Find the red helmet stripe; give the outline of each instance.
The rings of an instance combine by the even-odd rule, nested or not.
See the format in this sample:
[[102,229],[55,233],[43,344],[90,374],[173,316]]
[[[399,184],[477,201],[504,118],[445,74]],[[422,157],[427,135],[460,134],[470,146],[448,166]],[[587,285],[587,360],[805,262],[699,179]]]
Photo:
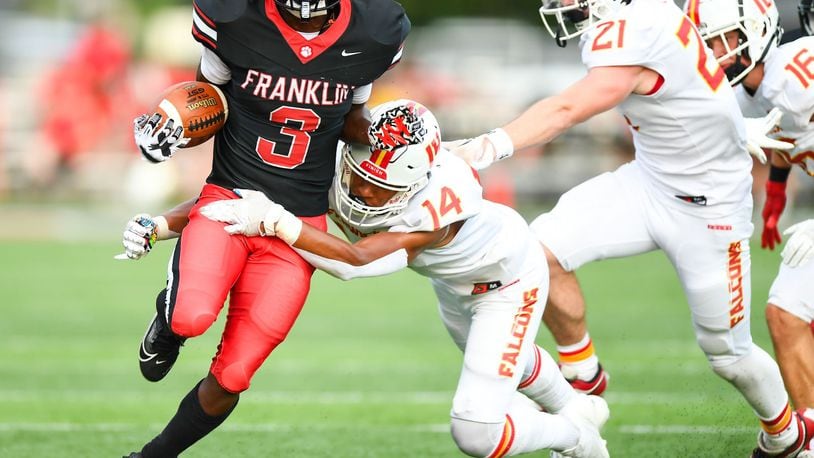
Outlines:
[[376,165],[382,168],[387,168],[394,153],[394,151],[388,150],[374,150],[371,156],[370,161]]
[[687,7],[687,15],[696,27],[700,26],[699,5],[700,0],[690,0]]

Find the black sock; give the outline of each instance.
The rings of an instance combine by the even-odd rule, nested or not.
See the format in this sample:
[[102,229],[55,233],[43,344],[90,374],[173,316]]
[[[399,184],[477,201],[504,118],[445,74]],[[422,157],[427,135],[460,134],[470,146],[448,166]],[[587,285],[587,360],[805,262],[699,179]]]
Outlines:
[[210,416],[205,413],[199,401],[197,392],[201,382],[199,382],[185,397],[181,402],[175,415],[160,434],[144,446],[141,452],[144,458],[174,458],[189,447],[219,426],[232,412],[236,406],[237,402],[224,414],[217,416]]

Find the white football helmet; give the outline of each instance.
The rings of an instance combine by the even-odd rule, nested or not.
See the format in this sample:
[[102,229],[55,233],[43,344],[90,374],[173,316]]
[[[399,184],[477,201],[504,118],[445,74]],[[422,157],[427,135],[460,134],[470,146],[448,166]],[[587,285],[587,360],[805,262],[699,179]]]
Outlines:
[[628,4],[631,0],[542,0],[542,6],[538,9],[547,30],[556,41],[559,46],[564,47],[567,40],[578,36],[592,28],[595,24],[608,17],[623,5]]
[[312,17],[321,16],[328,14],[330,10],[338,4],[340,0],[308,0],[304,1],[292,0],[275,0],[276,3],[304,21],[311,19]]
[[[720,37],[727,52],[717,60],[723,62],[733,56],[737,56],[736,62],[725,71],[731,85],[736,85],[759,63],[763,61],[779,44],[783,31],[779,23],[779,13],[775,4],[776,0],[687,0],[684,9],[686,14],[696,26],[705,41]],[[739,39],[736,47],[731,48],[724,34],[731,31],[738,31]],[[750,60],[750,64],[745,64],[740,56],[745,56]]]
[[[408,144],[389,149],[380,149],[370,146],[344,144],[342,150],[341,167],[334,180],[335,198],[334,206],[341,217],[357,227],[385,226],[389,220],[403,211],[412,196],[427,185],[431,167],[440,148],[441,139],[439,126],[434,116],[425,106],[410,100],[396,100],[379,105],[372,110],[372,123],[389,122],[399,126],[406,126],[403,137],[408,140]],[[350,183],[352,174],[356,174],[365,180],[379,187],[397,192],[390,200],[380,207],[370,206],[357,196],[351,194]]]

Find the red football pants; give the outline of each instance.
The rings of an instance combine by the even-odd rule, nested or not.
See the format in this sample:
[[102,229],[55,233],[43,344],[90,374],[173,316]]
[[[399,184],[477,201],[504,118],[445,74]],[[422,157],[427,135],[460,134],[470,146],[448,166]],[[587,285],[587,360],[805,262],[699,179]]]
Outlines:
[[[177,244],[170,266],[167,289],[169,321],[174,333],[185,338],[203,334],[214,322],[222,308],[228,294],[230,298],[225,327],[220,345],[209,369],[223,388],[230,392],[237,393],[248,389],[252,377],[268,356],[287,336],[303,306],[310,288],[310,280],[314,269],[284,242],[276,237],[251,237],[230,235],[224,231],[224,224],[212,221],[201,215],[199,209],[212,201],[238,198],[233,192],[207,183],[189,216],[190,220]],[[324,231],[327,227],[326,217],[322,215],[317,217],[304,217],[303,221]]]

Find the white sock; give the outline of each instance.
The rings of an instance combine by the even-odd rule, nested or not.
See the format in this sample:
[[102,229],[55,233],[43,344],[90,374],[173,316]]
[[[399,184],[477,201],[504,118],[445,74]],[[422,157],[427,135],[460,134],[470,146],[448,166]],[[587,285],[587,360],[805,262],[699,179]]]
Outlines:
[[518,389],[522,393],[540,405],[548,412],[557,413],[577,395],[560,372],[556,363],[550,355],[542,348],[535,346],[535,356],[529,359],[529,363],[524,370],[524,374]]
[[[762,419],[761,422],[763,429],[761,432],[761,444],[765,450],[771,453],[780,453],[797,441],[799,435],[797,421],[788,403],[783,412],[775,418],[768,421]],[[771,433],[771,425],[779,422],[788,422],[788,425],[780,431]]]
[[788,396],[785,390],[779,369],[775,361],[766,352],[752,343],[751,352],[733,363],[721,365],[719,361],[711,361],[712,368],[717,374],[729,382],[738,389],[753,409],[760,420],[763,431],[761,435],[763,443],[768,452],[783,450],[797,440],[798,434],[796,425],[789,405]]
[[578,343],[563,346],[557,345],[562,374],[567,378],[572,379],[577,378],[584,381],[589,381],[595,376],[599,369],[598,357],[596,356],[592,341],[587,331],[585,335]]
[[507,455],[514,455],[549,448],[557,450],[565,450],[575,446],[579,441],[580,431],[572,422],[561,416],[542,412],[533,408],[529,403],[524,401],[517,396],[509,407],[509,415],[514,425],[514,440]]
[[751,351],[747,354],[734,362],[726,363],[722,361],[711,360],[711,365],[716,374],[728,381],[739,390],[761,420],[768,421],[775,419],[780,414],[788,403],[788,396],[785,390],[779,369],[776,363],[766,352],[752,343]]

